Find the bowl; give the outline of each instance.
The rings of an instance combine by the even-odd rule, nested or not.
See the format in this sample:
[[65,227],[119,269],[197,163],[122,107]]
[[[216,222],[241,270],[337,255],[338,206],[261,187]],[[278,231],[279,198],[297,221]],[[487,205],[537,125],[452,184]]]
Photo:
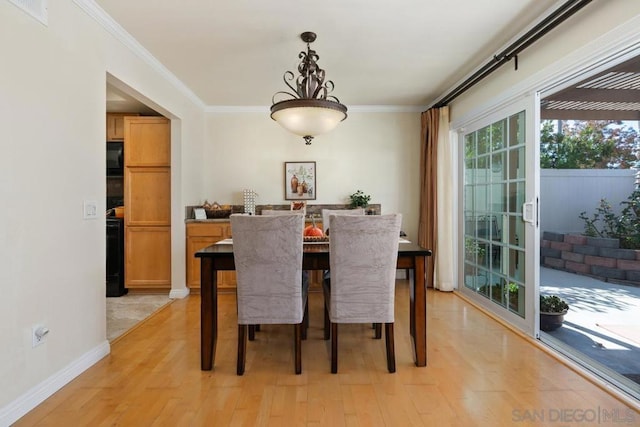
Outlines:
[[231,214],[231,209],[205,209],[206,214],[207,218],[211,219],[216,218],[228,218]]

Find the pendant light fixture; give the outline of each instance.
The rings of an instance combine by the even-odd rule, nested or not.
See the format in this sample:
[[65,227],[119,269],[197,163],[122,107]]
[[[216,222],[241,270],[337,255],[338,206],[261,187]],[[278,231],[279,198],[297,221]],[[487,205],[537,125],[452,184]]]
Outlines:
[[[297,79],[292,71],[286,71],[283,77],[285,84],[294,92],[286,91],[280,91],[275,93],[272,99],[271,118],[277,122],[288,131],[301,136],[306,141],[306,145],[310,145],[314,136],[329,132],[347,117],[347,108],[335,96],[329,95],[333,90],[335,84],[330,80],[325,81],[325,71],[317,65],[318,56],[315,50],[310,49],[310,45],[316,38],[316,34],[312,32],[305,32],[300,35],[303,42],[307,43],[307,51],[301,51],[299,55],[301,61],[298,66],[298,75]],[[275,102],[279,95],[284,95],[292,98]],[[290,82],[295,81],[295,88]]]

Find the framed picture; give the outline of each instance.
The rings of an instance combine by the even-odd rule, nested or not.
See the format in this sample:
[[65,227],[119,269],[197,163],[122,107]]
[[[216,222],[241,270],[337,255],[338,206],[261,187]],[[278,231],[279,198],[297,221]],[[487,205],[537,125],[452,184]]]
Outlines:
[[285,162],[285,180],[284,184],[285,190],[285,200],[316,200],[316,161],[310,162]]

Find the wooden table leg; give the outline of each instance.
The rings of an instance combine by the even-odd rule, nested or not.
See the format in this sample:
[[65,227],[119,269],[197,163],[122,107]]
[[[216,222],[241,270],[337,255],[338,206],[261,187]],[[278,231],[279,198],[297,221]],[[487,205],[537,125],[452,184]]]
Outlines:
[[209,258],[202,258],[201,261],[201,370],[211,370],[214,364],[217,339],[217,273],[213,269],[213,261]]
[[410,329],[414,347],[414,360],[417,367],[426,366],[426,289],[427,285],[426,280],[425,269],[426,261],[425,257],[416,256],[414,260],[413,280],[410,281],[411,286],[410,303]]

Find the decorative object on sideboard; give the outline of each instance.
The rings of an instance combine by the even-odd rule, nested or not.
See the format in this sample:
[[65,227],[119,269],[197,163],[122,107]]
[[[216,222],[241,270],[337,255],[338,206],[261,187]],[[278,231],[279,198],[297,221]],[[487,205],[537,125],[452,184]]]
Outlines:
[[[325,71],[318,66],[317,61],[319,57],[315,50],[310,49],[310,44],[316,40],[316,34],[312,32],[304,32],[299,36],[307,45],[307,51],[301,51],[299,55],[301,61],[298,67],[299,74],[297,79],[292,71],[286,71],[283,78],[285,83],[293,92],[287,91],[278,91],[272,96],[271,118],[276,121],[289,132],[302,136],[308,146],[315,136],[326,133],[332,130],[347,117],[347,108],[334,95],[328,95],[335,89],[332,80],[325,80]],[[279,95],[289,96],[290,99],[275,101]],[[295,81],[295,88],[290,82]]]
[[243,192],[244,212],[251,215],[255,215],[256,204],[255,200],[258,195],[254,190],[244,189]]
[[316,161],[310,161],[308,162],[285,162],[285,180],[284,184],[285,192],[285,200],[292,200],[296,201],[303,200],[316,200]]
[[368,207],[371,196],[362,192],[361,190],[357,190],[357,191],[349,196],[350,200],[350,207],[353,208],[361,207],[366,209]]
[[302,212],[305,216],[306,214],[306,210],[307,202],[305,201],[292,201],[290,205],[290,210],[293,211],[297,211]]
[[232,209],[230,205],[221,205],[216,202],[210,203],[206,200],[202,207],[205,211],[206,217],[210,219],[215,218],[227,218],[231,215]]

